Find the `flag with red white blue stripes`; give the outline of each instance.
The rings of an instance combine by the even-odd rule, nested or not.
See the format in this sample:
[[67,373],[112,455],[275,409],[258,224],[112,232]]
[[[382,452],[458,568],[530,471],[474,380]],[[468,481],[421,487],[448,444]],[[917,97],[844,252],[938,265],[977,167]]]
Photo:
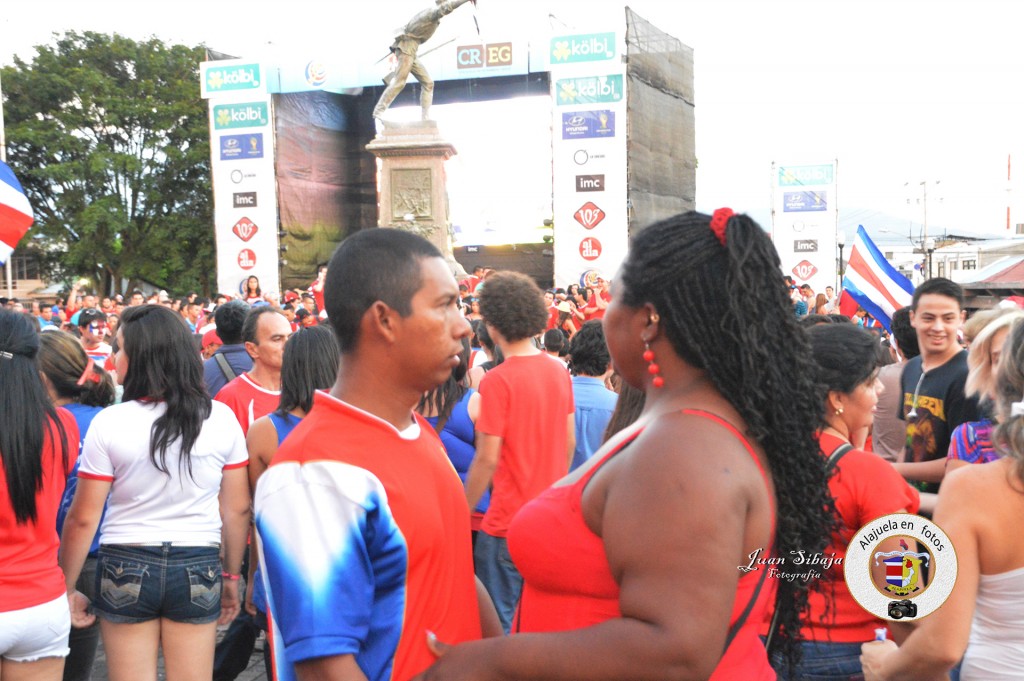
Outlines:
[[845,273],[843,283],[844,292],[850,296],[887,330],[891,332],[891,318],[895,311],[912,303],[914,287],[910,280],[890,264],[870,238],[863,226],[859,225]]
[[8,258],[34,221],[33,211],[21,186],[10,167],[0,160],[0,265],[5,264]]

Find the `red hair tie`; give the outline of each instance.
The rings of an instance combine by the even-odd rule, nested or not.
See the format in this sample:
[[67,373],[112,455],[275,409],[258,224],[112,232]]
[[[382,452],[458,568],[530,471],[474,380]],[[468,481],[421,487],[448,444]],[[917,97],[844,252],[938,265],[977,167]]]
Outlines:
[[726,246],[726,228],[728,220],[735,214],[729,207],[723,207],[714,211],[710,224],[711,229],[714,233],[722,245]]
[[85,368],[76,385],[83,386],[87,380],[93,380],[94,382],[98,382],[98,377],[92,377],[89,375],[93,373],[94,363],[94,359],[89,358]]

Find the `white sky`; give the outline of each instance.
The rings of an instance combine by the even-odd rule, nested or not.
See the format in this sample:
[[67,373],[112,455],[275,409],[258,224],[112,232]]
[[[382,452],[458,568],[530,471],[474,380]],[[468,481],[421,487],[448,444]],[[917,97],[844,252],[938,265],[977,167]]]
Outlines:
[[[1005,235],[1006,207],[1013,206],[1012,223],[1024,222],[1024,157],[1024,51],[1020,44],[1021,3],[1008,0],[634,0],[628,4],[644,18],[694,48],[698,169],[697,208],[709,212],[722,204],[752,215],[766,227],[770,224],[770,168],[772,161],[787,163],[839,161],[839,201],[842,227],[850,240],[857,224],[903,234],[918,229],[923,211],[918,203],[921,180],[929,181],[928,224],[931,235],[947,231]],[[325,59],[338,56],[374,60],[385,54],[394,29],[429,3],[425,0],[243,2],[76,0],[9,3],[0,17],[0,63],[11,64],[13,54],[31,60],[34,45],[51,42],[51,33],[86,29],[198,45],[249,58],[293,54]],[[511,32],[533,37],[622,24],[621,3],[610,0],[480,0],[476,13],[485,41]],[[475,31],[469,8],[463,8],[445,20],[433,42]],[[1007,183],[1007,156],[1014,153],[1014,182]]]

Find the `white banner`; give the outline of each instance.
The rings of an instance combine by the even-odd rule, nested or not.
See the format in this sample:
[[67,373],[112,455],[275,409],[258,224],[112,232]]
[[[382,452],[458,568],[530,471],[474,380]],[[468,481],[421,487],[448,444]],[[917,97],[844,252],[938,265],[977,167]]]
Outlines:
[[[263,83],[257,79],[260,71],[251,64],[233,71],[227,66],[221,68],[224,72],[242,74],[233,77],[240,87],[229,92],[214,93],[207,82],[216,71],[205,69],[203,94],[210,97],[211,170],[213,186],[218,291],[235,296],[243,293],[245,281],[251,276],[258,277],[263,292],[280,293],[278,219],[274,158],[274,140],[271,96],[258,91]],[[245,88],[255,80],[259,84],[251,89]]]
[[838,209],[837,201],[838,171],[837,160],[823,163],[799,164],[772,164],[773,219],[772,238],[780,257],[783,274],[792,276],[798,286],[807,282],[815,293],[824,293],[827,286],[837,287],[838,248],[837,243]]
[[609,32],[552,37],[550,54],[553,113],[553,173],[554,277],[556,286],[563,287],[573,283],[594,285],[597,275],[611,280],[625,256],[628,244],[626,141],[626,78],[621,56],[625,47],[623,35]]

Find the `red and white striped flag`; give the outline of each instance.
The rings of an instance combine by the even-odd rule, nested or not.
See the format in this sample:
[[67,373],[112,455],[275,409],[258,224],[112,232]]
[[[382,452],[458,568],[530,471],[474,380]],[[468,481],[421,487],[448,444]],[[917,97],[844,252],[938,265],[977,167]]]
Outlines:
[[8,258],[34,221],[33,211],[21,186],[10,167],[0,160],[0,265],[5,264]]

